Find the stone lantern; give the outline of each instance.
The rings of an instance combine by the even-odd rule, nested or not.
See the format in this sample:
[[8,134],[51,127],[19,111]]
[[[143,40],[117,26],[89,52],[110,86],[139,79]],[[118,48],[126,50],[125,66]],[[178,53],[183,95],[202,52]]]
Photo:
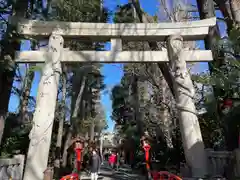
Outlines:
[[70,152],[71,151],[75,153],[75,167],[78,173],[80,171],[81,167],[82,156],[82,152],[84,148],[84,144],[85,140],[83,137],[78,136],[72,139],[70,147],[68,148]]
[[151,179],[150,162],[150,151],[151,147],[150,142],[150,137],[148,133],[149,132],[145,132],[141,139],[142,148],[144,149],[145,153],[146,168],[148,175],[148,179]]
[[81,159],[83,147],[83,142],[81,142],[77,141],[76,143],[75,141],[75,150],[74,148],[76,156],[76,161],[77,171],[80,171],[81,165]]
[[84,142],[83,138],[77,137],[77,138],[73,140],[73,147],[75,152],[76,158],[76,162],[75,160],[76,164],[76,168],[78,172],[79,172],[81,168],[81,164],[82,158],[81,159],[82,155],[82,152],[84,148]]

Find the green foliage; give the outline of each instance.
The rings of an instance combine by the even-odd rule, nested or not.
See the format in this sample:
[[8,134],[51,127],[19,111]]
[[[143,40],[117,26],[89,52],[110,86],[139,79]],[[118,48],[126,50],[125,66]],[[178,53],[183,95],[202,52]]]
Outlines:
[[238,27],[234,27],[231,31],[229,35],[229,39],[232,43],[232,46],[234,49],[235,54],[238,54],[239,56],[240,52],[240,28]]
[[29,123],[19,121],[19,116],[15,114],[9,114],[8,119],[7,117],[6,122],[3,137],[1,147],[1,156],[12,156],[10,155],[17,153],[15,152],[26,154],[27,152],[29,140],[29,138],[28,136],[31,129],[31,124]]
[[114,15],[113,21],[116,23],[130,23],[134,22],[134,12],[132,6],[132,4],[130,3],[126,4],[120,6],[117,6],[117,9]]
[[[216,97],[217,99],[220,98],[224,98],[228,97],[229,98],[235,96],[240,97],[239,90],[239,74],[240,70],[239,53],[240,53],[239,49],[239,45],[240,31],[237,29],[233,29],[229,37],[228,42],[230,43],[226,44],[231,47],[227,47],[217,46],[219,47],[218,52],[222,52],[224,53],[224,57],[219,53],[220,57],[218,57],[223,59],[223,62],[220,68],[214,68],[214,69],[211,75],[208,73],[196,74],[192,75],[192,79],[198,83],[199,83],[206,86],[212,86],[217,88],[224,92],[220,97]],[[220,38],[217,43],[220,44]]]
[[115,86],[112,90],[111,96],[113,112],[112,110],[112,119],[119,125],[127,125],[125,124],[131,122],[131,118],[133,121],[133,111],[129,102],[129,93],[127,87],[126,87],[119,85],[117,86]]
[[52,18],[64,21],[81,22],[106,22],[108,19],[108,10],[101,5],[101,0],[80,0],[82,1],[76,0],[58,0],[60,1],[56,1],[53,5],[53,16]]
[[[229,39],[225,39],[225,46],[220,38],[216,43],[218,58],[222,59],[222,63],[220,68],[214,68],[211,76],[209,73],[195,74],[192,75],[192,79],[200,85],[205,87],[201,104],[201,108],[205,108],[206,112],[203,115],[199,116],[202,133],[205,143],[207,147],[211,147],[223,149],[226,146],[231,149],[237,147],[238,128],[240,124],[238,120],[239,116],[237,109],[239,108],[239,104],[235,103],[235,101],[238,102],[240,97],[240,93],[239,89],[240,87],[239,76],[240,68],[239,55],[240,51],[239,46],[239,41],[240,33],[239,29],[233,29],[229,35]],[[224,113],[219,106],[224,100],[229,98],[234,100],[234,107],[229,110],[230,111]],[[213,94],[212,87],[218,89],[220,93],[216,94]],[[219,110],[222,112],[218,118]]]

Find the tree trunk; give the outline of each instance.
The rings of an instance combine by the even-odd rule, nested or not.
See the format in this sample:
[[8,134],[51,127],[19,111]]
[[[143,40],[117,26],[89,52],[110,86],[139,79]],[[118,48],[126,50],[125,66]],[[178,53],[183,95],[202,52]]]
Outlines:
[[[216,16],[215,14],[215,10],[213,0],[197,0],[197,5],[199,10],[200,18],[200,19],[204,19],[211,18]],[[216,42],[216,39],[220,37],[220,33],[219,29],[217,25],[210,27],[209,34],[205,40],[205,48],[209,50],[214,50],[213,47],[213,46]],[[213,70],[213,63],[209,63],[209,68],[212,73]],[[219,64],[217,59],[213,60],[218,64]]]
[[66,138],[64,145],[64,148],[62,158],[62,162],[61,167],[65,168],[67,164],[67,162],[68,148],[69,148],[71,144],[72,134],[72,130],[71,128],[73,127],[69,127]]
[[6,72],[0,73],[1,80],[0,89],[0,97],[1,101],[0,106],[0,145],[1,143],[1,142],[4,130],[5,123],[5,119],[7,118],[8,109],[8,105],[10,97],[13,80],[13,79],[15,72],[13,71],[8,71]]
[[29,67],[27,67],[26,75],[24,79],[22,90],[22,91],[20,99],[20,109],[19,114],[20,120],[22,123],[27,121],[28,123],[30,120],[30,119],[27,112],[28,111],[28,107],[30,94],[32,83],[32,82],[34,78],[34,72],[32,70],[28,70],[35,65],[33,65],[30,64]]
[[163,77],[161,80],[161,82],[162,94],[161,92],[162,98],[161,97],[163,104],[161,105],[162,109],[162,116],[161,114],[163,121],[163,125],[164,125],[163,129],[164,137],[166,141],[167,146],[170,150],[171,148],[172,150],[173,146],[171,131],[171,120],[169,118],[169,113],[168,109],[165,104],[167,104],[166,96],[168,95],[167,90],[167,86],[166,81]]
[[[35,73],[32,67],[36,66],[36,64],[32,63],[30,63],[25,65],[26,69],[26,73],[23,84],[20,97],[20,102],[19,119],[21,123],[24,123],[29,122],[33,119],[30,119],[28,112],[29,99],[32,85],[32,81],[33,83]],[[35,42],[31,42],[31,49],[36,50],[37,48],[37,44]]]
[[240,1],[238,0],[229,0],[230,2],[230,6],[232,13],[234,21],[236,24],[240,25]]
[[[1,146],[2,136],[4,131],[5,121],[7,117],[8,110],[8,106],[10,98],[12,85],[14,79],[15,71],[14,59],[15,51],[19,50],[20,48],[20,44],[18,40],[14,39],[15,37],[14,33],[11,33],[16,29],[10,25],[9,25],[6,32],[4,36],[1,57],[2,60],[8,61],[9,65],[9,67],[8,67],[1,72],[0,73],[0,97],[1,101],[0,106],[0,144]],[[20,0],[15,2],[17,3],[13,3],[12,8],[12,16],[19,17],[19,18],[27,16],[26,15],[26,14],[28,7],[28,0]]]
[[197,178],[205,178],[207,174],[207,159],[205,151],[199,123],[198,120],[197,113],[193,99],[195,94],[193,84],[184,59],[180,59],[180,54],[183,49],[183,37],[175,35],[177,36],[170,36],[167,42],[168,54],[170,62],[169,64],[172,70],[172,76],[174,84],[174,91],[176,95],[176,101],[179,112],[180,118],[179,116],[179,121],[182,139],[186,161],[191,168],[192,173],[192,177]]
[[44,171],[47,169],[49,152],[51,142],[52,130],[54,119],[56,103],[57,98],[58,90],[59,79],[61,71],[61,64],[60,60],[63,49],[63,38],[58,35],[52,34],[49,39],[49,47],[48,51],[52,53],[51,59],[47,59],[43,68],[43,74],[40,81],[36,103],[36,106],[33,121],[33,126],[29,135],[30,141],[27,158],[24,176],[23,180],[42,180],[44,175]]
[[[82,79],[80,88],[77,96],[76,95],[77,92],[73,92],[74,95],[73,95],[72,99],[76,99],[76,101],[72,101],[73,106],[72,104],[71,108],[73,109],[71,117],[71,126],[68,131],[66,140],[64,145],[64,149],[62,157],[62,166],[63,168],[66,167],[67,163],[67,156],[68,152],[67,151],[69,147],[69,142],[70,144],[71,140],[73,134],[74,122],[78,116],[78,115],[80,104],[82,101],[83,94],[85,87],[86,83],[86,79],[87,80],[85,75],[83,75],[83,79]],[[75,87],[73,87],[73,91],[77,90],[75,88]],[[76,83],[75,86],[77,87]],[[77,99],[75,98],[77,97]]]
[[93,142],[94,141],[95,133],[95,123],[93,118],[91,123],[90,130],[90,141]]
[[66,98],[67,86],[67,82],[66,65],[63,65],[62,85],[62,96],[61,109],[60,107],[61,112],[61,116],[59,120],[59,124],[57,137],[56,148],[55,158],[54,165],[54,172],[57,178],[59,178],[60,163],[61,153],[62,142],[63,132],[65,117],[65,112]]
[[[162,73],[171,91],[173,95],[174,97],[175,95],[174,96],[173,86],[173,81],[172,81],[169,67],[167,63],[158,63],[158,66]],[[146,16],[141,9],[140,5],[139,0],[132,0],[133,5],[139,20],[142,23],[149,23],[149,21]],[[159,49],[159,47],[157,43],[158,42],[150,42],[148,43],[150,48],[151,48],[151,50]]]
[[[199,10],[200,18],[201,19],[205,19],[215,17],[215,10],[213,0],[197,0],[197,5]],[[216,25],[212,27],[210,27],[209,34],[206,38],[205,41],[205,48],[208,50],[212,50],[214,55],[216,41],[220,36],[220,34],[219,27]],[[220,107],[219,97],[224,96],[225,92],[221,89],[214,86],[213,87],[213,92],[215,97],[217,101],[215,109],[216,114],[216,118],[218,122],[223,123],[223,120],[221,116],[222,114]],[[214,68],[218,68],[221,66],[222,62],[222,60],[215,56],[213,62],[211,62],[208,64],[210,73],[211,75],[214,71]]]
[[81,78],[83,78],[81,84],[79,92],[74,105],[73,107],[74,107],[73,109],[72,118],[77,118],[80,106],[81,100],[82,102],[82,97],[86,83],[86,77],[85,75]]
[[140,111],[140,104],[139,93],[138,78],[136,74],[133,74],[133,79],[131,84],[133,100],[134,100],[134,113],[135,121],[137,124],[138,131],[140,136],[143,135],[143,122],[142,113]]
[[216,4],[219,8],[224,17],[225,21],[227,25],[227,32],[229,33],[230,31],[233,27],[233,22],[234,22],[233,20],[230,3],[227,2],[229,1],[225,1],[225,2],[222,0],[214,0]]
[[92,102],[93,95],[93,91],[92,87],[88,87],[88,92],[89,94],[87,98],[88,104],[87,112],[89,112],[89,116],[90,115],[89,117],[91,118],[90,130],[89,128],[90,132],[90,141],[92,142],[94,141],[95,133],[95,119],[93,111],[94,109]]

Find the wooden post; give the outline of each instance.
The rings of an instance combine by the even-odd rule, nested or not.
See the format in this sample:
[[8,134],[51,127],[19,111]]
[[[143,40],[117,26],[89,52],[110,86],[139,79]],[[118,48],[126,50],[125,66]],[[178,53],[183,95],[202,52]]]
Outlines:
[[195,93],[192,81],[185,62],[181,55],[183,48],[183,38],[177,35],[169,36],[167,43],[169,60],[170,60],[170,67],[174,85],[174,92],[176,96],[176,101],[179,112],[179,122],[182,139],[184,150],[185,156],[187,163],[191,168],[192,172],[192,176],[196,178],[204,178],[207,174],[207,164],[205,151],[199,123],[193,98]]
[[30,141],[27,159],[24,176],[24,180],[43,180],[44,176],[44,172],[47,168],[49,151],[51,140],[52,130],[54,119],[55,110],[59,81],[61,70],[61,53],[63,49],[63,37],[52,33],[49,40],[48,51],[51,52],[49,56],[46,57],[45,64],[42,70],[42,76],[39,85],[37,98],[36,103],[36,107],[33,120],[33,126],[31,131],[29,135]]

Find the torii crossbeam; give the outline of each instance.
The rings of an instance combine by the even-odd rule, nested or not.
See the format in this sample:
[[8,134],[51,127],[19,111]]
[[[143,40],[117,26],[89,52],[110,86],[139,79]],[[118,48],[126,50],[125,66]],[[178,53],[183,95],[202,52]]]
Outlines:
[[[68,63],[79,62],[90,62],[95,63],[99,62],[104,63],[127,63],[134,62],[132,63],[159,62],[168,62],[169,60],[167,51],[63,51],[61,57],[61,62]],[[21,51],[16,53],[15,58],[16,63],[44,63],[46,58],[51,56],[51,53],[46,51]],[[210,50],[186,50],[182,51],[180,56],[185,59],[186,62],[207,62],[213,60],[212,53]]]
[[[112,62],[116,63],[123,62],[169,62],[172,77],[174,84],[174,92],[176,95],[176,101],[179,111],[179,121],[185,155],[187,163],[191,167],[193,176],[202,178],[206,175],[207,171],[206,157],[204,147],[193,98],[194,98],[194,88],[186,66],[186,62],[209,61],[213,60],[211,51],[201,50],[187,50],[183,48],[183,41],[187,40],[199,40],[205,38],[208,34],[210,27],[216,25],[216,18],[203,20],[190,22],[167,23],[131,24],[82,23],[64,22],[52,22],[12,19],[9,21],[16,26],[19,34],[31,36],[38,39],[49,38],[48,50],[34,51],[26,51],[16,52],[16,62],[21,63],[32,63],[45,62],[41,79],[38,91],[36,107],[33,120],[33,127],[30,134],[30,144],[24,176],[24,180],[42,180],[44,171],[47,167],[48,157],[51,140],[52,128],[54,117],[59,80],[59,76],[61,72],[61,62]],[[77,39],[83,41],[111,41],[111,51],[68,51],[63,49],[63,38]],[[127,41],[166,41],[167,47],[167,51],[122,51],[122,40]]]
[[[109,63],[113,62],[117,63],[128,62],[165,62],[169,61],[168,56],[166,51],[121,51],[121,48],[115,48],[121,46],[121,40],[133,41],[145,41],[143,40],[152,41],[150,40],[159,41],[165,41],[169,35],[177,34],[181,36],[186,40],[192,40],[203,39],[208,33],[210,27],[216,24],[216,18],[209,18],[211,19],[189,22],[165,23],[151,23],[145,24],[141,23],[131,24],[126,24],[122,23],[118,24],[94,23],[59,22],[55,21],[51,22],[19,19],[11,19],[11,22],[17,22],[17,29],[20,34],[32,36],[36,38],[41,38],[50,36],[52,32],[67,38],[77,38],[81,41],[91,41],[95,40],[108,41],[113,41],[111,51],[64,51],[61,60],[63,62],[102,62]],[[197,62],[212,61],[213,59],[211,51],[205,50],[184,50],[181,55],[188,62]],[[37,51],[16,52],[16,62],[44,62],[45,57],[50,53]]]
[[212,18],[203,20],[187,22],[163,23],[120,23],[116,24],[100,23],[92,23],[72,22],[50,21],[27,20],[23,19],[16,19],[10,18],[10,22],[13,24],[17,24],[17,30],[20,34],[32,36],[36,38],[41,38],[50,36],[54,32],[66,38],[76,38],[85,40],[102,41],[109,41],[114,38],[121,38],[122,40],[133,41],[165,41],[168,36],[175,34],[182,36],[186,40],[200,40],[204,38],[208,33],[210,27],[216,25],[216,18]]

